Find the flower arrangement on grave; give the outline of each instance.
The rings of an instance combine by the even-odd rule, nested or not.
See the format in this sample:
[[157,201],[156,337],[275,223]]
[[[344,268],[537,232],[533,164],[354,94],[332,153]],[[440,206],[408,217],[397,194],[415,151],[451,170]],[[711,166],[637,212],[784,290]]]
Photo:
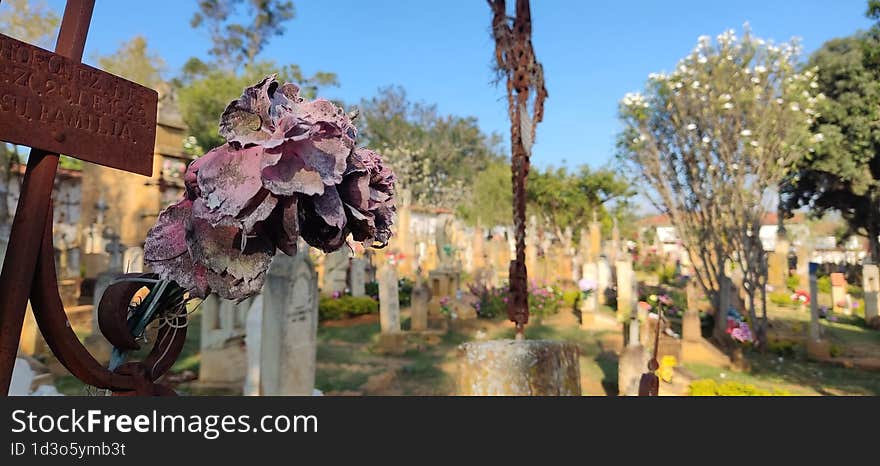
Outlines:
[[792,302],[802,307],[807,306],[810,302],[810,297],[808,292],[804,290],[796,290],[791,296]]
[[584,301],[590,297],[594,293],[595,293],[598,287],[598,283],[594,280],[586,278],[583,278],[578,281],[578,286],[580,293],[580,299]]
[[735,341],[742,343],[752,343],[754,340],[750,327],[741,314],[733,308],[728,309],[726,333]]
[[[161,212],[154,227],[149,231],[144,248],[145,260],[158,277],[154,279],[138,278],[152,291],[129,312],[134,335],[141,335],[147,323],[166,314],[185,312],[185,303],[194,298],[204,298],[213,293],[224,299],[241,301],[261,292],[271,260],[278,250],[288,255],[297,254],[299,241],[328,253],[339,249],[350,239],[378,249],[387,246],[396,211],[394,185],[396,176],[377,153],[357,146],[358,132],[351,116],[327,99],[305,100],[294,83],[279,83],[274,74],[249,87],[226,108],[220,120],[219,133],[227,141],[191,163],[183,175],[185,190],[183,198]],[[124,355],[113,352],[117,363]]]

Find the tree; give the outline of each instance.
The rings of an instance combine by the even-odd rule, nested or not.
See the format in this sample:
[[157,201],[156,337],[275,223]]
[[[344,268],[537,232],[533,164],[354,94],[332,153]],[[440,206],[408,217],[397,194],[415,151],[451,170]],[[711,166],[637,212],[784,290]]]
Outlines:
[[394,167],[400,187],[410,190],[413,201],[418,204],[455,209],[460,207],[472,198],[474,186],[483,184],[481,173],[493,164],[502,162],[499,147],[500,137],[496,135],[487,135],[481,131],[475,118],[439,114],[435,106],[408,101],[405,90],[399,87],[387,87],[379,90],[378,96],[360,103],[360,117],[363,129],[362,136],[369,146],[381,152],[390,165]]
[[236,74],[214,67],[196,58],[192,58],[184,66],[182,74],[173,82],[178,89],[178,96],[181,114],[192,136],[196,138],[198,146],[210,148],[222,145],[225,141],[218,135],[218,121],[229,102],[241,94],[243,89],[254,84],[267,75],[277,73],[280,80],[298,84],[304,97],[311,99],[315,97],[320,86],[336,85],[336,77],[333,73],[320,72],[310,77],[304,77],[298,65],[277,66],[273,61],[260,61]]
[[459,205],[457,209],[458,216],[468,223],[474,225],[481,225],[485,227],[491,227],[499,225],[510,225],[512,221],[511,210],[498,207],[512,204],[512,190],[509,161],[500,157],[498,159],[488,162],[485,169],[477,173],[469,194]]
[[576,237],[579,231],[588,227],[594,211],[600,214],[603,219],[608,218],[607,223],[612,223],[607,211],[614,201],[624,201],[634,194],[628,181],[619,176],[615,171],[608,169],[593,170],[588,166],[584,165],[571,172],[566,168],[549,168],[543,171],[537,170],[531,173],[527,190],[527,197],[531,211],[536,212],[543,224],[549,227],[557,238],[563,238],[565,229],[571,228]]
[[[249,67],[255,64],[257,56],[274,36],[281,36],[285,30],[284,24],[296,16],[293,1],[278,0],[198,0],[198,10],[191,19],[191,26],[195,28],[204,27],[209,31],[213,46],[209,52],[218,62],[229,70],[236,69],[239,64]],[[234,22],[234,19],[245,19],[245,22]],[[247,15],[240,10],[246,9]]]
[[[782,196],[784,210],[790,215],[798,208],[809,207],[813,216],[820,217],[829,212],[838,211],[849,226],[845,236],[856,234],[869,238],[871,257],[875,262],[880,261],[880,163],[880,58],[880,29],[876,25],[871,31],[827,42],[810,57],[808,66],[820,68],[818,88],[827,98],[823,102],[815,125],[816,131],[823,135],[824,143],[797,164],[795,173],[783,187]],[[871,2],[871,7],[875,12],[880,2]]]
[[122,43],[117,51],[112,54],[103,56],[96,56],[96,60],[100,68],[106,71],[120,76],[137,83],[154,89],[163,82],[162,75],[165,69],[165,62],[158,54],[149,50],[147,40],[139,35],[126,42]]
[[732,30],[720,35],[714,44],[709,37],[701,37],[695,50],[680,61],[674,74],[652,74],[644,94],[629,94],[621,102],[620,113],[624,128],[619,141],[620,155],[627,168],[640,176],[648,188],[644,193],[661,212],[668,215],[695,266],[696,279],[716,305],[716,335],[724,336],[726,309],[719,309],[720,285],[726,282],[728,260],[742,268],[744,287],[748,295],[748,311],[753,330],[760,344],[765,340],[766,305],[759,320],[756,309],[756,294],[765,304],[766,259],[759,236],[761,221],[766,211],[772,207],[778,185],[816,140],[810,131],[819,97],[814,96],[817,85],[815,70],[797,73],[798,43],[789,43],[779,47],[752,36],[748,30],[740,41]]
[[48,8],[44,1],[30,2],[26,0],[6,0],[0,7],[0,30],[5,34],[25,42],[45,48],[49,48],[53,45],[60,22],[60,18],[55,12]]

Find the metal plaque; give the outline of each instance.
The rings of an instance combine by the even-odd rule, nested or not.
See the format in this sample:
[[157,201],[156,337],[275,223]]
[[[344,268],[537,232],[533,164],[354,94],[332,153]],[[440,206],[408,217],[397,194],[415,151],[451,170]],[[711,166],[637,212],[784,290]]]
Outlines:
[[155,144],[158,96],[156,91],[54,53],[0,34],[0,140],[69,156],[91,162],[148,176],[152,174],[152,162]]

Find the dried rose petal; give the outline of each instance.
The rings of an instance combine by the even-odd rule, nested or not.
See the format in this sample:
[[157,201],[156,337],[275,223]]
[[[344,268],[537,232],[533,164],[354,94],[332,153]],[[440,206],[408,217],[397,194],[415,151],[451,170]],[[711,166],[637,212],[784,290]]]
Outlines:
[[236,151],[231,145],[224,145],[211,151],[202,158],[208,158],[202,163],[197,175],[201,196],[207,209],[199,211],[200,217],[210,221],[216,226],[224,222],[224,218],[238,218],[245,209],[252,204],[253,200],[262,189],[260,170],[261,158],[264,150],[260,145]]

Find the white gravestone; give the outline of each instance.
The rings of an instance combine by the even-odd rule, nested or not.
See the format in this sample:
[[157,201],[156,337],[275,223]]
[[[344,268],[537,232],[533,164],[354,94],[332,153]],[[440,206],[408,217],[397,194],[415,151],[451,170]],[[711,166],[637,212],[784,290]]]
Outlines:
[[262,333],[260,339],[260,394],[265,395],[291,395],[308,396],[314,393],[316,361],[318,310],[318,290],[316,273],[306,253],[291,258],[285,255],[277,255],[273,260],[262,295]]
[[396,266],[391,264],[385,264],[379,271],[379,281],[380,321],[382,333],[399,333],[401,329],[398,282]]

